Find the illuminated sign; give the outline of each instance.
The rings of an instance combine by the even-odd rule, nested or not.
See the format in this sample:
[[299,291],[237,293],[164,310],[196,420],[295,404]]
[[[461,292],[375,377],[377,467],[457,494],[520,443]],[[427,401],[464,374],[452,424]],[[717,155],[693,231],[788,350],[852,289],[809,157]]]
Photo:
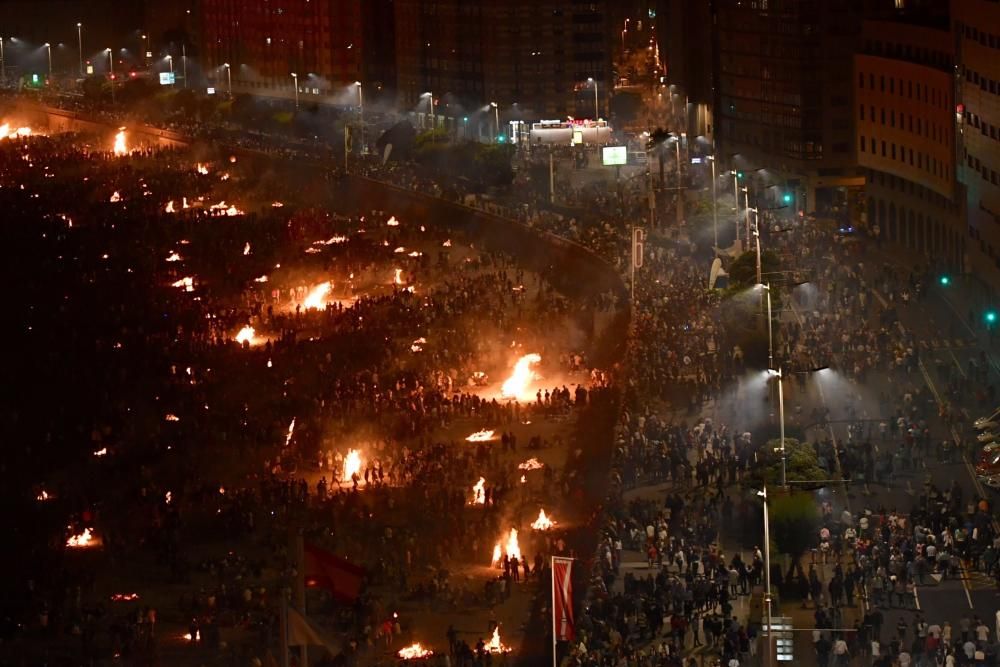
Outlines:
[[602,149],[602,162],[604,166],[620,166],[627,164],[627,146],[609,146]]
[[175,74],[172,72],[159,72],[159,81],[160,85],[174,85],[176,80]]

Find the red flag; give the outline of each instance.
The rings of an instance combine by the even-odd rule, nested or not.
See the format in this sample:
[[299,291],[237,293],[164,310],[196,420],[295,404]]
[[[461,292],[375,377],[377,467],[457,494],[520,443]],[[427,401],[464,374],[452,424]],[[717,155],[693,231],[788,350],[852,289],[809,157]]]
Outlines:
[[365,573],[364,569],[345,560],[322,548],[306,543],[303,548],[303,577],[307,586],[321,587],[327,590],[337,599],[343,602],[352,603],[356,601],[360,594]]
[[557,640],[572,641],[575,636],[574,627],[571,573],[573,558],[552,557],[552,584],[553,622],[554,636]]

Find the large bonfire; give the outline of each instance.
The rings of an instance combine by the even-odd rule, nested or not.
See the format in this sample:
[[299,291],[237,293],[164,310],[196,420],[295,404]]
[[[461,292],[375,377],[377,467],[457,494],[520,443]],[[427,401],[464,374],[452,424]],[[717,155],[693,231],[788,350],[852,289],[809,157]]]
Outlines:
[[511,375],[503,384],[501,388],[501,395],[505,398],[518,399],[522,397],[527,393],[530,383],[538,378],[532,367],[541,361],[540,354],[532,353],[523,356],[516,362]]

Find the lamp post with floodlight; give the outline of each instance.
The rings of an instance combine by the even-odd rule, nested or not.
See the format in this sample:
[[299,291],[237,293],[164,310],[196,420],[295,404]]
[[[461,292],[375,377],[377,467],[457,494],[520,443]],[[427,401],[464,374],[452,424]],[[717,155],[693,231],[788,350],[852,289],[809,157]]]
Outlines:
[[231,68],[228,62],[223,64],[224,69],[225,68],[227,76],[227,92],[230,97],[232,97],[232,91]]
[[78,22],[76,25],[78,34],[78,45],[79,67],[79,72],[81,77],[85,76],[84,75],[84,71],[82,41],[82,23]]
[[293,79],[294,86],[294,90],[295,108],[298,109],[299,105],[298,73],[292,71],[291,76]]
[[108,55],[109,63],[110,80],[112,99],[112,104],[115,104],[115,77],[113,63],[114,57],[112,48],[106,48],[105,51]]

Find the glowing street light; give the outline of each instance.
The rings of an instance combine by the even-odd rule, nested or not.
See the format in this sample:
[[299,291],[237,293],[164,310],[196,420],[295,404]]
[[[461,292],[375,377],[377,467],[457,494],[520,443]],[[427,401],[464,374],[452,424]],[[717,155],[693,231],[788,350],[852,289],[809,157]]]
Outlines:
[[46,42],[43,46],[47,49],[48,61],[48,76],[50,83],[52,78],[52,56],[51,47],[50,43]]
[[114,57],[113,52],[111,48],[106,48],[105,51],[107,53],[109,61],[110,81],[112,97],[112,103],[115,104],[115,78],[113,65],[113,61]]
[[362,85],[361,81],[355,81],[354,84],[357,88],[359,105],[359,121],[361,125],[361,131],[362,153],[365,154],[365,136],[364,113],[364,105]]
[[6,83],[6,71],[4,53],[4,41],[2,37],[0,37],[0,77],[2,77],[3,82]]
[[592,77],[588,77],[587,82],[593,84],[594,90],[595,117],[594,119],[596,123],[600,116],[599,112],[598,89],[598,84],[596,80]]
[[292,71],[291,76],[293,79],[294,85],[295,107],[297,110],[299,106],[298,74]]
[[434,98],[432,92],[425,92],[420,96],[427,98],[429,102],[431,121],[431,130],[435,129],[436,125],[435,111],[434,106]]
[[494,110],[495,114],[495,125],[496,129],[495,133],[495,137],[498,141],[500,134],[499,115],[499,110],[497,102],[491,102],[490,105]]
[[79,72],[81,77],[84,76],[83,52],[82,43],[82,23],[78,22],[76,24],[78,35],[78,44],[79,66]]
[[230,97],[232,96],[232,92],[231,69],[229,62],[223,64],[227,74],[227,91]]

